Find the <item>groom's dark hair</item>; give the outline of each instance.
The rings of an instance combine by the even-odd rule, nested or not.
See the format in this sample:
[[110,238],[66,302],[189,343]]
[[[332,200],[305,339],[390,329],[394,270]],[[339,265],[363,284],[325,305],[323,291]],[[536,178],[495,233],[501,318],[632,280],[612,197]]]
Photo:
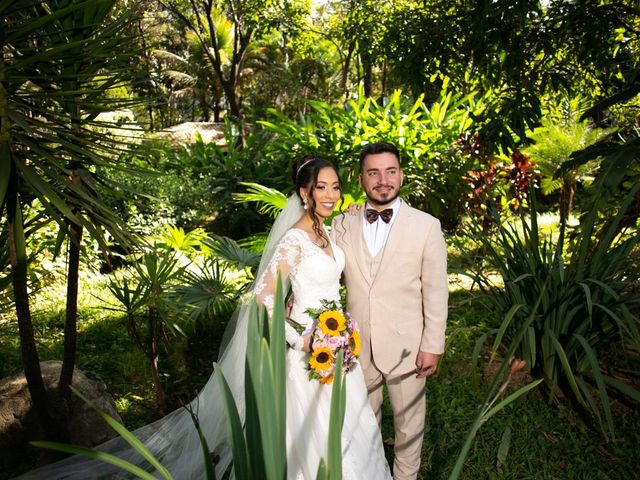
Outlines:
[[366,156],[371,155],[383,153],[391,153],[397,158],[399,166],[401,164],[400,153],[397,147],[390,143],[381,141],[377,142],[370,143],[364,146],[360,154],[360,169],[362,169]]

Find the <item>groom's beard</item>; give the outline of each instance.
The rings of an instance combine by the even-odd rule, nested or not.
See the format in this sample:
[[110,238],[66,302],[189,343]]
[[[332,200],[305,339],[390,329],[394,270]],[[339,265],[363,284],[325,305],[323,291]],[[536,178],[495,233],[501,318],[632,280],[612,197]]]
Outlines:
[[378,198],[371,196],[376,193],[374,188],[371,192],[366,192],[367,202],[372,205],[379,206],[385,206],[395,201],[399,196],[399,189],[394,191],[390,196],[384,197],[378,196]]

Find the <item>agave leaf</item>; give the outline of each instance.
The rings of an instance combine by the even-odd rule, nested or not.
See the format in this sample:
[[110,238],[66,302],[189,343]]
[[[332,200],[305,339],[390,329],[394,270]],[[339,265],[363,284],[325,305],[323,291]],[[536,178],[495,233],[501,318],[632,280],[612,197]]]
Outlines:
[[[157,480],[156,476],[148,472],[137,466],[125,461],[114,455],[84,447],[69,445],[55,442],[41,441],[29,442],[33,446],[55,450],[75,455],[79,455],[108,463],[121,468],[131,473],[137,477],[146,480]],[[166,477],[165,478],[171,479],[174,477]]]
[[334,379],[332,389],[332,393],[330,411],[330,418],[328,442],[328,469],[331,479],[341,480],[342,476],[342,452],[341,435],[346,407],[346,380],[342,371],[343,355],[343,351],[340,350],[336,359],[334,370]]
[[330,478],[329,473],[326,462],[323,458],[321,458],[319,463],[317,472],[316,476],[316,480],[327,480]]
[[585,338],[580,335],[574,335],[581,344],[591,365],[591,372],[595,380],[600,398],[600,402],[602,406],[609,431],[612,436],[614,435],[614,430],[613,419],[608,395],[606,389],[605,383],[598,362],[597,356]]
[[616,378],[610,376],[602,375],[604,383],[614,388],[635,401],[640,403],[640,391],[625,383],[621,381]]
[[140,440],[117,421],[106,414],[99,409],[76,389],[70,385],[72,392],[93,408],[106,423],[112,428],[130,445],[157,470],[162,476],[168,480],[172,480],[172,476],[165,467],[160,464]]
[[530,368],[535,368],[537,360],[536,335],[536,331],[534,327],[530,326],[527,329],[527,333],[526,337],[525,344],[527,348],[527,354],[525,358],[529,364]]
[[286,415],[286,403],[284,400],[286,397],[286,372],[285,362],[286,354],[285,331],[285,297],[286,293],[283,288],[283,283],[279,274],[276,282],[275,299],[271,325],[271,334],[269,343],[273,369],[273,388],[276,396],[279,400],[276,404],[276,413],[278,421],[276,424],[276,429],[274,441],[281,445],[285,441],[286,423],[285,419]]
[[[591,394],[590,389],[582,377],[577,377],[576,380],[590,408],[590,410],[596,418],[598,423],[603,431],[604,431],[601,413],[599,408]],[[606,431],[605,434],[606,437]]]
[[586,283],[582,282],[578,282],[578,283],[583,289],[585,293],[585,299],[587,303],[587,310],[590,318],[592,317],[593,311],[593,307],[592,300],[591,291],[589,287]]
[[472,365],[474,372],[477,371],[478,365],[478,361],[481,351],[489,336],[495,334],[498,330],[492,330],[482,334],[477,338],[475,342],[474,347],[472,354]]
[[504,399],[498,403],[488,411],[484,417],[485,422],[487,420],[500,411],[501,409],[510,404],[526,393],[539,385],[544,379],[538,379],[520,388],[515,392],[511,394]]
[[[571,388],[575,395],[577,400],[586,407],[588,407],[578,388],[573,370],[570,364],[563,347],[552,332],[547,332],[549,337],[552,341],[552,345],[553,345],[564,370],[565,375]],[[557,383],[557,379],[553,377],[553,381]]]
[[508,425],[504,430],[502,435],[500,444],[498,450],[496,464],[496,468],[500,469],[502,465],[503,465],[507,458],[511,443],[511,439],[512,435],[511,433],[511,429]]
[[231,443],[234,461],[234,470],[236,478],[253,478],[250,471],[249,454],[243,432],[242,423],[237,408],[235,404],[233,395],[225,378],[223,373],[217,364],[214,364],[214,373],[219,383],[225,408],[228,431],[231,439]]
[[[527,306],[524,304],[516,304],[511,307],[507,313],[502,321],[497,333],[492,349],[492,357],[497,352],[498,348],[502,341],[504,335],[507,329],[510,325],[517,312]],[[536,314],[532,311],[532,315]]]

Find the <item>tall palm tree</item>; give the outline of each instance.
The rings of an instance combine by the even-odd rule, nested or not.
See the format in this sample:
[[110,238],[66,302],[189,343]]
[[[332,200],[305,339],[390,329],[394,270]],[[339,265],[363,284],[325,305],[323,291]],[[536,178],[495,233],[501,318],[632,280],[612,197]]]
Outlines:
[[101,182],[100,169],[116,166],[114,151],[123,148],[96,128],[98,114],[127,104],[106,94],[115,87],[121,86],[130,72],[127,66],[132,52],[126,48],[128,39],[125,32],[133,17],[131,12],[112,17],[115,0],[19,0],[14,2],[0,2],[0,44],[0,205],[7,218],[6,228],[14,297],[20,337],[23,367],[34,405],[47,437],[56,438],[64,429],[64,417],[57,423],[49,412],[49,403],[40,372],[39,359],[34,339],[27,286],[27,236],[24,228],[23,207],[36,199],[43,205],[42,216],[57,222],[60,228],[59,241],[69,238],[67,308],[63,365],[60,380],[60,392],[67,398],[75,361],[78,273],[82,237],[85,230],[106,249],[103,231],[108,229],[116,240],[125,245],[131,241],[123,222],[99,200],[96,186]]
[[[224,93],[226,106],[226,114],[236,125],[242,125],[244,117],[242,95],[240,89],[246,69],[246,64],[254,44],[270,32],[303,18],[300,13],[308,11],[308,6],[294,0],[277,1],[273,0],[228,0],[217,2],[210,0],[191,0],[187,2],[176,0],[160,0],[160,4],[188,30],[194,34],[200,43],[208,65],[217,79]],[[243,142],[243,130],[240,128],[239,143]],[[226,45],[230,45],[231,53],[225,53]]]
[[[221,122],[221,102],[224,96],[222,86],[211,68],[202,43],[192,31],[186,31],[185,36],[186,47],[182,53],[159,49],[154,50],[153,54],[163,65],[162,75],[170,80],[174,88],[172,95],[176,99],[187,98],[193,102],[198,101],[200,105],[201,118],[204,122],[209,120],[209,113],[212,108],[214,115],[214,121]],[[212,15],[220,58],[224,65],[229,64],[232,51],[232,24],[222,13],[214,9]],[[192,108],[192,117],[195,113],[196,108]]]

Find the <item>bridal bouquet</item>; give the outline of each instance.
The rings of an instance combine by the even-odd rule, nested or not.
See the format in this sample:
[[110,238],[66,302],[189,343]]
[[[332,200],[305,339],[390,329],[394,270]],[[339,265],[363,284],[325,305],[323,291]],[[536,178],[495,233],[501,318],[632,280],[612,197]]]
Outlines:
[[310,379],[316,379],[323,384],[330,384],[334,377],[335,359],[340,349],[344,351],[342,369],[345,373],[350,371],[355,366],[360,352],[361,344],[357,323],[344,310],[338,302],[322,300],[322,308],[305,310],[315,321],[315,326],[312,332],[311,345],[311,352],[307,367]]

